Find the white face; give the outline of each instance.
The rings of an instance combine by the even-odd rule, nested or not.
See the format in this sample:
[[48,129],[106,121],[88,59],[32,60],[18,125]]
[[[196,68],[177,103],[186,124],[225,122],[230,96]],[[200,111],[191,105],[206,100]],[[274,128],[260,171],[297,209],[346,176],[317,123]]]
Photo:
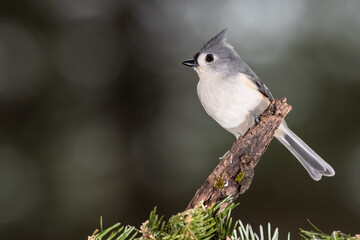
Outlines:
[[202,79],[202,78],[213,74],[217,75],[212,66],[213,66],[214,63],[215,65],[218,58],[216,55],[208,53],[201,53],[197,58],[198,66],[193,69],[197,72],[197,73],[200,79]]

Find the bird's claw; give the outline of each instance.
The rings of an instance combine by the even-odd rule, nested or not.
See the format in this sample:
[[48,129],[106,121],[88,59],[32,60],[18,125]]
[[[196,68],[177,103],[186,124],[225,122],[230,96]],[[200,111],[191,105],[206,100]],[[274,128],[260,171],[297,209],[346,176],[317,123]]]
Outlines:
[[260,115],[259,114],[255,114],[255,118],[254,119],[255,125],[258,125],[260,121]]

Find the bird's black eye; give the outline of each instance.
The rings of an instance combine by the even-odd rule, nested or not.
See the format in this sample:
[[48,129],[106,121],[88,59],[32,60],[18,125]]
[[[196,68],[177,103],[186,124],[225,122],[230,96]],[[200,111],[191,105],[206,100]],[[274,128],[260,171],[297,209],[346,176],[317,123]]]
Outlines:
[[212,62],[214,60],[214,56],[211,54],[207,54],[205,58],[206,61],[208,62]]

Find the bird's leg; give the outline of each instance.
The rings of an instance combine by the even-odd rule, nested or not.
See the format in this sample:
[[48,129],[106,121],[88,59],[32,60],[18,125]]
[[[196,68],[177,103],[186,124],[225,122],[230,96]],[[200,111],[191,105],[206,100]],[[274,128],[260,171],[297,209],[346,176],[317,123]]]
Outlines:
[[220,162],[229,152],[228,150],[223,156],[219,158]]
[[256,126],[260,121],[260,114],[255,114],[254,121]]
[[226,155],[230,152],[230,156],[231,154],[230,159],[230,163],[232,163],[233,157],[234,157],[232,153],[231,153],[229,149],[223,156],[219,158],[220,161],[224,159]]

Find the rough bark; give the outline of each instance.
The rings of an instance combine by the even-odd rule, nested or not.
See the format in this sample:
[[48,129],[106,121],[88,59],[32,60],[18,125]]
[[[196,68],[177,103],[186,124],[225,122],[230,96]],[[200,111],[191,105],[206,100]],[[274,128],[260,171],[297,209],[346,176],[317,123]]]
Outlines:
[[258,163],[262,155],[266,150],[273,137],[276,130],[284,118],[291,110],[291,106],[286,103],[286,98],[280,100],[274,100],[263,113],[260,117],[260,121],[246,132],[244,136],[240,136],[230,149],[224,156],[219,163],[208,177],[204,183],[197,191],[195,195],[187,207],[187,209],[191,209],[201,201],[206,205],[209,206],[214,203],[218,203],[231,194],[234,200],[241,194],[242,194],[249,188],[254,176],[254,168]]

